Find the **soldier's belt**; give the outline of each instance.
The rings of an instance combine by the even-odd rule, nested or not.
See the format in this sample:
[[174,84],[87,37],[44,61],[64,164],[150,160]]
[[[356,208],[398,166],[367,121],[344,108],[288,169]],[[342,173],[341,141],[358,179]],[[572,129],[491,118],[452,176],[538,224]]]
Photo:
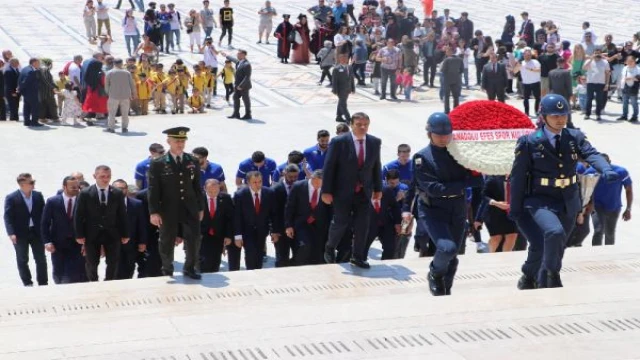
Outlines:
[[577,183],[577,176],[575,175],[569,178],[559,178],[555,179],[549,178],[539,178],[535,181],[538,185],[547,187],[564,188],[576,183]]

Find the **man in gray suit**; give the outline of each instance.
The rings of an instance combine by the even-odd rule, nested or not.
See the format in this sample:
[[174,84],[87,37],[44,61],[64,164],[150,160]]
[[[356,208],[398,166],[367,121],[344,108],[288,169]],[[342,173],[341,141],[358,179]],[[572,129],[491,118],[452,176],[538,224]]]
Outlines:
[[452,48],[447,46],[445,51],[446,57],[442,64],[441,69],[443,76],[443,84],[441,85],[444,89],[445,112],[447,115],[450,111],[450,97],[453,96],[453,106],[454,108],[458,106],[461,93],[461,89],[462,81],[461,76],[464,70],[464,64],[462,58],[455,56]]
[[[233,114],[227,118],[234,119],[232,118],[250,120],[252,119],[251,112],[251,105],[249,92],[252,87],[251,80],[252,66],[246,58],[248,54],[246,50],[239,49],[237,53],[237,58],[222,52],[220,53],[229,60],[236,64],[235,83],[235,90],[233,94],[234,110]],[[244,104],[245,110],[245,115],[240,118],[240,101],[241,97]]]
[[109,114],[108,115],[108,122],[107,131],[111,133],[115,133],[116,115],[119,109],[122,117],[122,133],[128,133],[130,101],[136,97],[136,90],[132,75],[128,71],[123,69],[123,60],[118,58],[113,61],[115,67],[106,73],[105,89],[109,97],[107,102]]
[[484,67],[482,71],[482,90],[487,93],[488,100],[495,101],[496,97],[499,102],[505,102],[505,91],[508,79],[505,65],[498,62],[497,55],[492,53],[490,56],[490,61]]
[[[565,61],[563,57],[559,57],[556,62],[557,63],[557,67],[549,72],[548,76],[549,82],[549,92],[563,96],[566,99],[570,99],[573,93],[571,74],[570,70],[564,69],[565,65]],[[567,128],[575,128],[571,118],[571,112],[569,112],[569,116],[567,126]]]

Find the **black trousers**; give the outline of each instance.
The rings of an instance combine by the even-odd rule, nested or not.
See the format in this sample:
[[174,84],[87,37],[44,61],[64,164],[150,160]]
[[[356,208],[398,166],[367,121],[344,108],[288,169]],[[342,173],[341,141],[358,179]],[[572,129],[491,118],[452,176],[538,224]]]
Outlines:
[[480,85],[482,84],[482,72],[484,65],[486,65],[488,61],[488,58],[476,58],[475,61],[477,84]]
[[231,96],[234,92],[234,84],[226,84],[226,83],[224,84],[226,95],[225,93],[225,98],[228,103]]
[[185,260],[183,268],[183,272],[195,272],[197,264],[199,266],[199,254],[201,237],[200,234],[200,223],[197,217],[187,222],[180,222],[168,225],[166,221],[160,229],[160,239],[159,250],[162,263],[162,271],[164,275],[172,275],[174,270],[173,262],[174,261],[175,240],[179,233],[184,240]]
[[[118,0],[118,2],[116,6],[115,5],[115,9],[119,9],[122,3],[122,0]],[[132,9],[136,8],[135,7],[133,1],[134,0],[128,0],[130,4]]]
[[[353,20],[354,24],[358,25],[358,22],[354,14],[354,5],[347,5],[347,13],[352,20]],[[348,23],[347,24],[348,26]]]
[[358,81],[359,86],[360,85],[364,85],[365,83],[365,77],[366,63],[362,63],[360,64],[354,63],[352,67],[354,74],[354,75]]
[[386,94],[386,88],[387,82],[390,82],[390,95],[392,99],[396,97],[397,86],[396,81],[396,77],[395,70],[386,69],[381,67],[381,97],[385,98]]
[[222,32],[220,38],[219,37],[219,42],[223,42],[222,41],[227,33],[228,31],[228,45],[231,45],[233,33],[233,25],[229,25],[221,24],[221,28]]
[[200,272],[207,273],[218,272],[220,269],[222,254],[224,247],[224,238],[220,236],[212,236],[207,234],[203,234],[200,250]]
[[132,279],[134,275],[136,263],[138,262],[140,252],[139,254],[136,243],[135,245],[131,240],[126,244],[122,244],[121,246],[119,258],[118,263],[118,268],[116,277],[118,280],[127,279]]
[[7,96],[7,102],[9,113],[9,119],[11,120],[18,121],[19,119],[19,109],[20,97]]
[[497,98],[498,101],[504,103],[505,101],[505,89],[500,87],[494,88],[496,87],[490,87],[486,89],[488,100],[494,101]]
[[605,100],[606,96],[604,90],[604,84],[587,83],[586,105],[585,114],[586,116],[590,116],[592,112],[592,103],[595,98],[596,103],[596,107],[595,112],[596,116],[600,116],[605,104]]
[[159,251],[159,234],[158,229],[154,226],[149,226],[147,232],[148,236],[147,241],[146,252],[138,254],[137,262],[138,266],[138,278],[153,277],[162,276],[162,263]]
[[568,238],[567,242],[566,247],[581,247],[584,240],[586,239],[590,232],[591,214],[587,213],[584,217],[583,224],[576,224],[571,234]]
[[37,281],[39,285],[47,285],[48,281],[47,264],[44,249],[44,245],[39,237],[36,233],[34,227],[26,237],[19,237],[14,247],[16,254],[16,261],[19,275],[24,285],[33,285],[30,269],[28,264],[29,260],[29,248],[30,248],[36,264],[36,271]]
[[342,118],[344,121],[349,122],[351,118],[351,116],[347,106],[347,102],[349,97],[349,93],[348,92],[346,93],[341,93],[337,94],[338,98],[337,109],[337,118]]
[[395,229],[393,224],[370,224],[370,227],[368,235],[366,251],[368,253],[371,246],[376,238],[381,242],[383,251],[382,252],[381,260],[385,260],[394,259],[394,255],[396,246],[395,241]]
[[233,97],[234,115],[240,116],[240,100],[241,98],[244,105],[245,111],[245,116],[251,116],[251,104],[249,90],[245,89],[239,91],[236,87],[234,94],[233,92]]
[[254,237],[250,238],[243,238],[243,246],[245,253],[245,266],[247,270],[262,269],[263,263],[263,259],[264,251],[266,243],[266,235],[262,236],[261,235]]
[[231,244],[226,247],[228,264],[229,271],[238,271],[240,268],[240,261],[242,249],[237,247],[233,241],[232,244]]
[[524,93],[523,96],[524,97],[523,101],[525,112],[525,114],[529,115],[529,97],[533,94],[535,101],[535,105],[534,112],[538,113],[540,103],[541,89],[540,82],[529,84],[523,84]]
[[322,74],[321,73],[320,83],[322,83],[324,81],[325,77],[328,77],[330,85],[332,82],[332,76],[330,70],[332,66],[330,65],[328,66],[321,66]]
[[434,57],[425,57],[423,63],[423,82],[433,87],[434,83],[437,67],[437,63]]
[[297,266],[324,264],[324,259],[323,258],[326,235],[326,227],[319,225],[317,221],[311,224],[297,225],[294,227],[295,233],[295,238],[296,250],[294,256],[293,263]]
[[293,265],[293,260],[297,251],[297,247],[295,241],[285,235],[280,237],[278,242],[274,244],[275,249],[276,253],[276,258],[275,267],[285,267]]
[[366,247],[369,229],[371,206],[370,199],[366,198],[364,190],[359,192],[354,194],[352,200],[348,203],[338,200],[333,202],[333,218],[329,230],[329,234],[326,249],[330,251],[335,251],[348,229],[353,227],[352,257],[359,260],[367,260]]
[[62,284],[82,282],[86,282],[87,278],[85,268],[85,261],[81,252],[82,246],[76,243],[74,239],[67,239],[70,245],[64,246],[58,246],[54,244],[56,250],[51,254],[52,272],[52,277],[55,284]]
[[6,121],[7,117],[7,105],[5,102],[5,98],[1,96],[0,97],[0,121]]
[[101,248],[104,245],[106,268],[104,281],[116,280],[117,276],[119,261],[121,243],[120,239],[112,239],[107,233],[103,231],[95,238],[87,238],[85,244],[85,268],[87,277],[89,281],[98,281],[98,267],[100,262]]
[[461,83],[452,84],[446,83],[446,79],[444,85],[443,83],[444,89],[444,111],[447,115],[450,111],[450,97],[453,97],[453,107],[455,108],[459,105],[459,101],[461,94]]
[[39,109],[40,105],[37,96],[33,98],[24,98],[23,110],[24,126],[29,126],[37,124],[38,122]]

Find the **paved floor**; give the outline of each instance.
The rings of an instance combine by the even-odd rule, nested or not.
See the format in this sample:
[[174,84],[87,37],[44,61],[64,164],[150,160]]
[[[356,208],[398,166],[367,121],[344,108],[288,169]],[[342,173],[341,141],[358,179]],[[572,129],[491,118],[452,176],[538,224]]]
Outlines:
[[[114,177],[132,181],[134,165],[147,156],[146,149],[151,142],[165,142],[161,132],[165,128],[181,125],[192,127],[188,147],[205,146],[210,150],[212,160],[222,164],[231,184],[238,163],[256,150],[261,150],[281,164],[291,149],[301,149],[314,144],[316,131],[320,129],[334,130],[335,101],[327,88],[315,85],[319,72],[317,66],[280,65],[275,58],[275,45],[255,45],[255,13],[261,1],[245,0],[234,4],[237,14],[235,46],[248,49],[254,68],[254,89],[252,93],[255,120],[249,122],[226,119],[230,112],[227,108],[213,110],[203,115],[150,116],[133,118],[127,136],[107,134],[99,127],[81,129],[54,125],[41,130],[30,130],[13,122],[0,124],[0,142],[5,153],[0,165],[0,195],[15,190],[15,177],[19,172],[30,171],[38,181],[37,188],[49,197],[59,188],[63,177],[72,171],[81,170],[89,180],[95,166],[104,162],[112,167]],[[52,57],[58,69],[76,53],[88,56],[93,49],[84,39],[80,3],[63,0],[36,1],[32,0],[3,2],[3,10],[0,14],[0,48],[10,48],[24,63],[31,55]],[[416,150],[425,145],[424,123],[430,112],[442,110],[436,90],[419,90],[416,103],[381,102],[374,97],[370,88],[360,88],[350,102],[351,111],[367,111],[372,117],[371,133],[383,138],[382,159],[393,160],[397,143],[408,143]],[[614,102],[609,106],[602,122],[576,120],[579,125],[599,149],[610,154],[614,162],[627,167],[633,176],[640,173],[640,166],[635,158],[634,141],[639,128],[627,123],[617,123],[613,120],[620,112],[620,105]],[[601,37],[612,26],[599,1],[582,2],[580,16],[576,16],[575,1],[559,1],[547,4],[541,9],[527,9],[536,22],[545,18],[558,19],[563,36],[575,41],[579,36],[579,24],[587,18]],[[464,3],[443,0],[436,3],[438,8],[450,7],[455,15],[467,9],[476,26],[497,37],[501,29],[503,16],[509,13],[518,14],[522,9],[513,7],[513,2],[480,0]],[[0,264],[0,288],[11,287],[19,284],[12,247],[2,228],[0,232],[0,250],[3,260]],[[113,47],[115,54],[124,55],[124,45],[119,25],[123,12],[110,11],[115,41]],[[638,227],[633,221],[619,225],[619,241],[621,245],[633,245]],[[613,35],[620,40],[628,38],[636,29],[630,18],[617,19]],[[284,3],[273,2],[279,12],[297,14],[310,5],[311,1],[293,0]],[[629,9],[635,2],[631,0],[607,1],[607,8]],[[177,2],[183,13],[191,7],[200,8],[200,1],[187,0]],[[189,64],[199,60],[199,56],[181,52],[179,56]],[[464,90],[465,99],[483,98],[481,92]],[[407,1],[409,6],[418,7],[418,0]],[[165,58],[168,63],[176,57],[172,55]],[[521,103],[511,101],[514,106],[521,107]],[[34,36],[34,28],[41,30]]]

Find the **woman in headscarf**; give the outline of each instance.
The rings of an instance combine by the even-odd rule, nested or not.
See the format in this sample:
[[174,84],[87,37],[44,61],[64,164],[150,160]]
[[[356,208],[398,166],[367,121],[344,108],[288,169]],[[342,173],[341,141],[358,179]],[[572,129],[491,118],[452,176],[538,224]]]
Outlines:
[[44,58],[41,59],[40,80],[38,83],[38,93],[40,106],[38,119],[41,123],[45,123],[47,119],[58,121],[58,116],[55,94],[57,87],[50,71],[52,66],[52,59]]
[[94,113],[98,116],[98,114],[108,114],[107,103],[108,97],[105,90],[105,76],[102,70],[102,62],[94,61],[89,64],[85,75],[86,95],[82,109],[85,114]]
[[296,64],[309,64],[310,60],[309,51],[310,35],[310,31],[308,26],[307,19],[306,15],[300,14],[298,17],[298,22],[295,24],[294,29],[299,35],[303,43],[298,43],[295,40],[293,44],[293,49],[292,62]]

